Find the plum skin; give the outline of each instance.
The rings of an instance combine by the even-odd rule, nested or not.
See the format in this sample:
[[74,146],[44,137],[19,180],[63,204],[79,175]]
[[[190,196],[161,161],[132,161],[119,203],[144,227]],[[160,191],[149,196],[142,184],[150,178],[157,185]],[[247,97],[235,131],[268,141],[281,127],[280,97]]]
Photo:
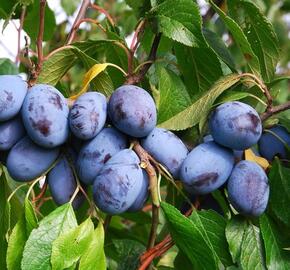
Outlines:
[[125,85],[116,89],[111,96],[109,101],[108,108],[108,112],[111,120],[115,127],[127,134],[134,137],[144,137],[148,135],[153,129],[156,125],[157,119],[156,107],[154,101],[150,95],[143,89],[139,87],[132,85]]
[[104,165],[94,182],[93,189],[93,196],[95,203],[103,212],[114,215],[115,214],[119,214],[124,212],[134,203],[142,188],[143,175],[141,167],[139,165],[140,161],[135,152],[129,149],[124,149],[115,155]]
[[219,145],[214,142],[207,142],[199,145],[192,150],[184,161],[181,167],[180,173],[180,177],[183,184],[185,188],[189,193],[196,194],[206,194],[211,192],[223,185],[230,175],[234,164],[234,160],[233,151],[229,149]]
[[231,148],[235,150],[244,150],[249,148],[258,142],[262,132],[262,127],[261,120],[257,112],[250,106],[241,102],[235,101],[233,102],[227,102],[217,107],[213,112],[210,117],[209,122],[209,126],[211,133],[215,141],[223,146]]
[[[48,173],[47,178],[49,188],[53,199],[57,205],[61,205],[69,202],[77,187],[77,183],[72,169],[66,157],[64,155],[58,162],[52,170]],[[84,196],[80,191],[76,196],[72,203],[75,210],[80,207],[84,200]]]
[[97,135],[105,125],[107,114],[107,104],[105,96],[103,94],[96,92],[89,92],[80,96],[76,101],[72,107],[70,113],[69,118],[70,128],[74,135],[79,138],[85,140],[91,139]]
[[126,136],[114,128],[104,128],[96,137],[84,144],[79,153],[77,162],[76,167],[79,177],[82,182],[86,184],[92,184],[94,180],[98,173],[106,162],[114,155],[121,150],[127,147],[128,142]]
[[59,148],[50,149],[46,149],[39,146],[34,143],[30,138],[26,136],[13,146],[8,155],[7,160],[7,168],[10,175],[15,181],[19,181],[24,182],[30,181],[40,176],[45,173],[57,158],[59,154]]
[[22,123],[22,121],[20,117],[16,117],[5,122],[0,123],[0,151],[6,151],[11,149],[19,140],[25,136],[25,129]]
[[141,142],[142,147],[150,154],[159,162],[167,167],[167,168],[174,178],[179,178],[179,171],[182,164],[188,154],[188,150],[182,141],[173,133],[165,129],[161,128],[154,128],[145,139],[144,138]]
[[253,162],[244,160],[236,164],[228,181],[228,185],[227,185],[229,200],[236,210],[242,214],[249,216],[258,216],[262,214],[266,209],[269,197],[269,187],[268,180],[267,176],[264,171],[260,166]]
[[[274,159],[275,155],[285,159],[287,156],[287,152],[284,143],[272,134],[268,132],[264,132],[266,133],[263,133],[258,143],[259,147],[260,154],[265,158],[270,161]],[[277,125],[269,129],[272,132],[282,139],[290,148],[290,135],[286,129],[283,126]]]
[[44,84],[36,84],[31,88],[26,97],[23,104],[21,113],[22,113],[23,122],[28,134],[33,141],[43,147],[52,148],[61,145],[67,140],[69,133],[69,126],[68,121],[69,109],[65,98],[57,89],[52,86]]
[[23,81],[21,77],[16,75],[0,75],[0,121],[6,121],[16,116],[20,110],[27,92],[27,82]]

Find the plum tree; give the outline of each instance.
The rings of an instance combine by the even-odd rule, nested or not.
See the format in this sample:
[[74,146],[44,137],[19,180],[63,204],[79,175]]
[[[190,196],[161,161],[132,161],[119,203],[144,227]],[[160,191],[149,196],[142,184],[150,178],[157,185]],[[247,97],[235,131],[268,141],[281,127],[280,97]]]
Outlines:
[[76,101],[72,107],[69,116],[70,129],[74,134],[77,137],[81,139],[86,140],[90,139],[96,136],[101,130],[103,128],[106,121],[107,111],[107,104],[105,96],[103,94],[96,92],[89,92],[80,96]]
[[267,176],[264,171],[260,166],[253,162],[244,160],[236,164],[228,181],[228,192],[229,200],[236,210],[242,214],[252,216],[258,216],[262,214],[265,210],[267,206],[269,195],[269,189],[268,180]]
[[69,109],[66,101],[62,94],[57,89],[52,86],[44,84],[37,84],[31,88],[24,101],[22,109],[22,114],[23,122],[28,134],[34,142],[44,147],[51,148],[61,145],[67,140],[69,133],[68,117]]
[[[76,179],[75,178],[74,173],[70,165],[70,164],[65,156],[63,156],[49,173],[47,177],[48,184],[52,197],[56,204],[61,205],[69,202],[77,187]],[[76,209],[80,207],[84,200],[84,196],[80,191],[78,193],[73,201],[72,205]]]
[[134,137],[144,137],[148,135],[153,129],[156,125],[157,118],[156,111],[156,107],[154,101],[150,95],[143,89],[139,87],[132,85],[124,85],[115,90],[115,91],[110,98],[108,106],[108,112],[112,122],[118,129],[127,134]]
[[271,128],[270,127],[270,131],[274,133],[275,135],[269,132],[264,132],[261,137],[258,143],[259,147],[260,154],[264,157],[269,160],[273,160],[275,156],[277,156],[281,158],[286,158],[287,154],[286,148],[285,145],[286,143],[290,148],[290,135],[286,129],[283,126],[277,125]]
[[225,183],[229,176],[232,170],[234,163],[234,158],[232,150],[226,148],[219,145],[214,142],[208,142],[199,145],[192,150],[184,161],[181,167],[180,174],[181,180],[185,188],[189,193],[200,194],[204,194],[209,193],[215,190]]
[[211,134],[216,142],[224,146],[237,150],[244,150],[248,148],[257,143],[261,135],[262,131],[262,127],[261,120],[257,112],[250,106],[241,102],[236,101],[232,102],[227,102],[217,107],[212,114],[209,121],[209,125]]
[[149,193],[149,181],[147,173],[143,170],[142,171],[143,175],[142,182],[142,186],[140,191],[136,199],[133,203],[128,209],[127,211],[130,212],[135,212],[140,211],[143,207],[148,197]]
[[12,148],[14,144],[15,144],[23,137],[24,137],[26,132],[21,119],[20,117],[16,117],[12,119],[5,122],[0,123],[0,151],[6,151]]
[[165,165],[170,172],[175,178],[179,178],[179,171],[182,163],[188,154],[188,150],[182,141],[173,133],[165,129],[161,128],[154,128],[149,134],[146,138],[141,141],[141,144],[145,150],[151,154],[155,159]]
[[105,128],[94,138],[88,142],[82,147],[78,157],[77,164],[77,171],[80,179],[83,183],[88,184],[92,184],[95,178],[100,170],[107,161],[115,154],[128,146],[128,144],[126,136],[114,128]]
[[27,82],[23,81],[21,77],[16,75],[0,75],[0,121],[5,121],[10,119],[16,116],[20,110],[27,92]]
[[142,168],[139,165],[140,161],[135,152],[129,149],[124,149],[113,156],[103,167],[95,179],[93,187],[93,195],[96,205],[104,212],[110,214],[119,214],[125,212],[136,200],[142,188],[143,178]]
[[19,181],[30,181],[42,175],[53,163],[59,155],[59,148],[50,149],[46,149],[39,146],[34,143],[30,138],[26,136],[13,146],[8,155],[7,160],[7,168],[9,173],[14,180]]

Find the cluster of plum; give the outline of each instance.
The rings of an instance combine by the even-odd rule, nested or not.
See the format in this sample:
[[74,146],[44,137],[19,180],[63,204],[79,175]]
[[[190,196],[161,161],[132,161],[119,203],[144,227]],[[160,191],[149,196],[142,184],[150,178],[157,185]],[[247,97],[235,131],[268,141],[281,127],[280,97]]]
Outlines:
[[[47,173],[47,182],[54,201],[58,204],[63,204],[70,200],[77,186],[77,176],[84,188],[93,184],[93,197],[96,205],[103,211],[110,214],[118,214],[127,211],[137,211],[142,208],[148,196],[149,183],[147,173],[140,165],[140,160],[136,153],[129,148],[129,138],[137,138],[144,149],[159,162],[166,167],[175,179],[180,179],[186,191],[192,194],[207,194],[221,187],[228,181],[227,187],[229,200],[236,210],[243,214],[257,216],[265,210],[269,195],[268,179],[263,169],[254,162],[241,160],[242,151],[259,143],[261,154],[270,160],[276,155],[286,157],[285,142],[290,145],[290,135],[282,126],[276,126],[272,130],[278,137],[270,133],[262,134],[262,125],[258,113],[249,105],[239,102],[227,102],[217,107],[211,115],[209,121],[210,135],[205,137],[203,142],[189,152],[185,144],[172,132],[156,127],[157,117],[156,107],[153,98],[143,89],[133,85],[124,85],[115,90],[108,102],[103,94],[96,92],[88,92],[80,96],[69,109],[67,101],[59,91],[50,85],[38,84],[28,89],[27,85],[19,76],[4,75],[0,77],[0,156],[12,178],[18,181],[30,181]],[[78,207],[83,201],[83,195],[79,191],[73,203],[74,207]],[[238,156],[240,162],[236,162]]]

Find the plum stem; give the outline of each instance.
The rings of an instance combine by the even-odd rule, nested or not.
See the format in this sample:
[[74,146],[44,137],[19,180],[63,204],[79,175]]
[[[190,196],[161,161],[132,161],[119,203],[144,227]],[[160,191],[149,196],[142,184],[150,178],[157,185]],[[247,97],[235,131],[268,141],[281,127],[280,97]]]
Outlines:
[[39,27],[37,39],[37,48],[38,58],[37,67],[36,72],[37,70],[37,75],[39,74],[42,68],[43,60],[43,46],[42,46],[44,30],[45,9],[46,5],[46,0],[40,0],[39,19]]
[[20,45],[21,41],[21,32],[23,28],[24,21],[26,12],[26,6],[23,6],[21,11],[20,20],[20,24],[18,28],[17,29],[17,35],[18,33],[17,42],[17,53],[15,62],[17,66],[20,60],[21,49]]
[[48,186],[48,184],[46,180],[43,185],[39,194],[34,198],[32,202],[34,203],[41,199],[45,194]]
[[279,113],[283,111],[287,111],[286,110],[290,109],[290,101],[289,101],[285,103],[280,105],[275,106],[271,106],[273,107],[267,109],[264,113],[260,114],[262,115],[260,116],[262,121],[264,121],[269,118],[275,114]]

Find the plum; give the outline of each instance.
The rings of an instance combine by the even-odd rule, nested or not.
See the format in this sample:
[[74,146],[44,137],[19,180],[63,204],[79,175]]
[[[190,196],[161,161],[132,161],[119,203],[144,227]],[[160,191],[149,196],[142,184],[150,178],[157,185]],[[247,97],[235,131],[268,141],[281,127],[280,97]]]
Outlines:
[[27,82],[23,81],[21,77],[16,75],[0,75],[0,121],[6,121],[16,116],[20,110],[27,92]]
[[260,166],[253,162],[244,160],[236,164],[228,181],[228,194],[229,200],[235,209],[242,214],[249,216],[258,216],[262,214],[265,210],[267,206],[269,195],[269,187],[268,180],[267,176],[264,171]]
[[91,139],[97,135],[105,125],[107,113],[107,104],[105,96],[103,94],[96,92],[89,92],[80,96],[76,101],[72,107],[70,113],[69,118],[70,128],[74,135],[79,138],[85,140]]
[[50,149],[46,149],[39,146],[34,143],[30,138],[26,136],[13,146],[8,155],[7,160],[7,168],[9,173],[14,180],[23,182],[30,181],[40,176],[45,173],[57,158],[59,154],[59,148]]
[[[47,177],[48,185],[53,199],[57,205],[61,205],[69,202],[77,187],[77,183],[72,169],[66,157],[64,155],[49,173]],[[80,207],[84,200],[84,195],[79,191],[72,204],[75,209]],[[74,159],[73,155],[71,159]]]
[[140,211],[143,207],[148,197],[149,193],[149,181],[147,173],[143,170],[142,171],[143,175],[142,182],[142,188],[133,204],[131,205],[127,211],[130,212],[135,212]]
[[110,98],[108,106],[108,112],[112,122],[118,129],[127,134],[134,137],[144,137],[148,135],[153,129],[156,125],[157,118],[156,107],[154,101],[147,91],[141,88],[133,85],[124,85],[115,90],[115,91]]
[[69,109],[66,100],[58,90],[52,86],[44,84],[37,84],[31,88],[24,101],[22,109],[22,114],[23,122],[28,134],[34,142],[44,147],[51,148],[58,146],[64,143],[68,137],[69,133],[68,117]]
[[20,117],[16,117],[12,119],[5,122],[0,123],[0,151],[6,151],[12,148],[21,138],[25,136],[25,129],[22,123],[22,121]]
[[95,179],[93,187],[93,197],[96,205],[104,212],[110,214],[119,214],[125,212],[136,200],[142,189],[143,177],[142,169],[139,165],[140,161],[135,152],[129,149],[124,149],[113,156],[103,167]]
[[223,185],[230,175],[234,164],[234,158],[232,150],[226,148],[219,145],[214,142],[208,142],[199,145],[192,150],[184,161],[181,167],[180,174],[181,180],[185,188],[189,193],[198,194],[206,194],[211,192]]
[[[290,148],[290,134],[283,126],[277,125],[269,129],[269,130],[275,134],[275,135],[274,135],[269,132],[267,132],[263,133],[258,143],[261,156],[265,158],[270,161],[274,159],[275,156],[277,156],[284,159],[287,157],[287,153],[285,145],[286,143]],[[276,134],[277,137],[275,137]]]
[[78,174],[81,181],[86,184],[92,184],[95,178],[100,170],[107,161],[115,154],[128,146],[128,144],[126,136],[114,128],[105,128],[94,138],[90,141],[89,141],[81,148],[76,165]]
[[244,150],[249,148],[253,145],[257,143],[261,135],[262,131],[262,125],[261,120],[257,112],[250,106],[244,103],[235,101],[233,102],[227,102],[217,107],[212,114],[209,121],[209,126],[211,134],[216,142],[224,146],[237,150]]
[[188,150],[182,141],[173,133],[165,129],[161,128],[154,128],[145,139],[144,138],[141,142],[142,147],[150,154],[159,162],[167,167],[167,168],[174,178],[179,178],[179,171],[182,163],[188,154]]

